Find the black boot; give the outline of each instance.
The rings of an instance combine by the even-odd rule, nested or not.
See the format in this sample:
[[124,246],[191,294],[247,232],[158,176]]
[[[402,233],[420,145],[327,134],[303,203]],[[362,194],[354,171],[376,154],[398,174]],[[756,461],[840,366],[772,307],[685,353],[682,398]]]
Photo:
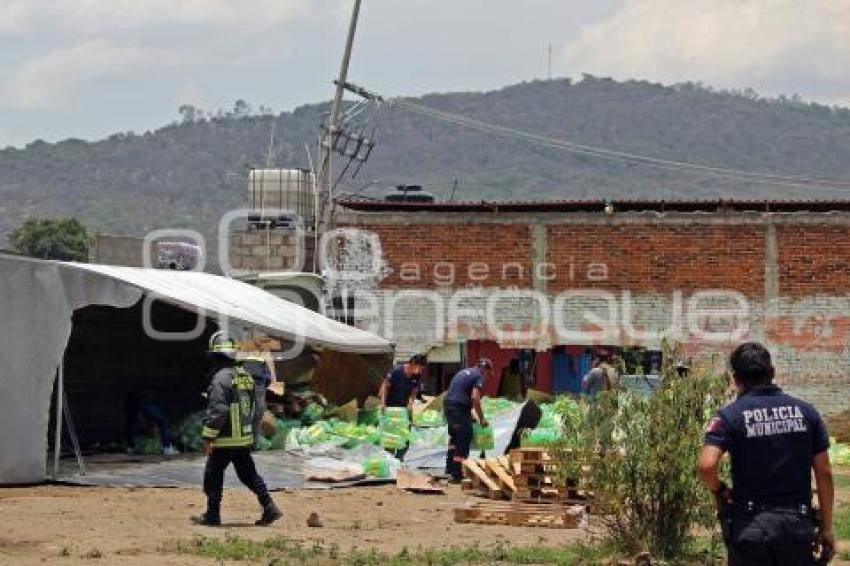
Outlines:
[[221,522],[220,515],[211,513],[208,511],[201,515],[191,517],[191,521],[196,525],[213,526],[220,526]]
[[263,507],[263,511],[261,517],[254,523],[259,526],[266,526],[271,524],[281,518],[283,514],[274,502],[270,502]]

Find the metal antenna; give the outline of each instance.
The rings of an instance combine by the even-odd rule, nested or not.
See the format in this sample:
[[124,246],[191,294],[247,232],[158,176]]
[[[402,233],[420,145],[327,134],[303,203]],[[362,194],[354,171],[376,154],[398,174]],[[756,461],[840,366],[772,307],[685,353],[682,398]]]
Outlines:
[[270,140],[269,144],[266,164],[266,168],[269,169],[271,168],[273,159],[273,153],[275,133],[277,121],[277,117],[274,117],[272,121],[272,126],[270,136]]
[[551,42],[549,42],[548,47],[548,72],[547,74],[548,80],[552,80],[552,46]]

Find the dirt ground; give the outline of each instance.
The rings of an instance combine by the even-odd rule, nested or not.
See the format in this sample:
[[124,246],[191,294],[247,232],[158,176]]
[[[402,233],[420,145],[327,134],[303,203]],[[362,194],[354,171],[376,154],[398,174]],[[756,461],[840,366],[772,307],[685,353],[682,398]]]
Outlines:
[[[454,523],[452,509],[469,499],[455,486],[448,486],[446,495],[417,495],[400,491],[393,485],[325,490],[302,490],[275,493],[276,501],[285,513],[284,518],[271,527],[255,527],[252,522],[258,517],[259,509],[252,495],[244,488],[226,490],[222,513],[225,525],[221,528],[202,527],[190,524],[189,517],[203,511],[204,499],[200,489],[85,487],[45,485],[33,487],[0,488],[0,565],[85,564],[155,565],[160,566],[217,564],[217,560],[167,552],[162,548],[171,540],[190,540],[197,535],[222,538],[229,534],[257,540],[280,536],[309,543],[320,541],[326,546],[336,544],[341,550],[374,548],[386,552],[396,552],[407,546],[410,550],[464,546],[476,543],[483,546],[504,542],[514,546],[559,546],[581,541],[590,542],[601,533],[598,526],[580,530],[464,525]],[[850,469],[836,469],[837,504],[841,508],[850,506]],[[305,522],[311,512],[317,512],[324,525],[320,528],[309,528]],[[850,551],[850,541],[839,541],[839,550]],[[837,559],[833,564],[849,564]]]
[[[274,497],[286,516],[272,527],[254,527],[253,522],[260,513],[251,493],[241,488],[226,491],[223,506],[223,529],[190,525],[189,516],[203,511],[204,498],[200,490],[174,489],[45,486],[0,489],[0,564],[76,564],[169,565],[214,564],[215,560],[162,552],[162,546],[170,539],[191,539],[195,534],[221,538],[228,532],[244,538],[262,539],[276,535],[304,541],[322,540],[326,544],[336,543],[341,550],[372,548],[392,552],[403,549],[467,546],[477,541],[482,546],[504,541],[514,546],[537,545],[555,546],[592,538],[590,531],[472,525],[459,525],[453,522],[453,508],[468,498],[455,486],[449,486],[446,495],[416,495],[399,491],[394,485],[326,490],[304,490],[276,493]],[[311,512],[316,512],[324,524],[323,528],[309,528],[305,522]]]

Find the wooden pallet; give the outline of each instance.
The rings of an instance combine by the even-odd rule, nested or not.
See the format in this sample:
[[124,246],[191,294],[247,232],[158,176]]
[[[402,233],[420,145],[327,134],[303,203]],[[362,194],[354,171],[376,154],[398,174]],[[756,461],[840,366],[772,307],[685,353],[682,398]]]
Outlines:
[[494,502],[476,502],[455,509],[454,513],[455,521],[459,523],[471,523],[493,525],[551,528],[580,528],[586,521],[586,510],[581,506],[562,506],[564,505]]
[[463,466],[464,479],[461,488],[468,493],[477,493],[493,500],[506,499],[522,503],[531,502],[538,504],[563,504],[567,502],[574,503],[578,498],[575,486],[569,487],[558,482],[556,472],[562,463],[553,459],[545,448],[524,448],[511,451],[509,455],[496,458],[466,460]]
[[470,480],[464,485],[462,485],[462,489],[468,489],[476,490],[483,493],[487,497],[491,499],[502,499],[503,493],[501,487],[486,473],[485,469],[480,466],[478,461],[470,459],[463,462],[462,469],[466,480]]

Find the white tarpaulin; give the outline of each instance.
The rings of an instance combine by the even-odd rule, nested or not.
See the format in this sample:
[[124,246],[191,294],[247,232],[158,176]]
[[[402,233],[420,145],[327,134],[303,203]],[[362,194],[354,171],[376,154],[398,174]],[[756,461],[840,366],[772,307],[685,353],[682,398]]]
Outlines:
[[71,332],[73,311],[91,305],[103,305],[124,308],[131,307],[146,295],[210,317],[228,317],[230,322],[258,328],[275,337],[316,347],[352,353],[380,353],[392,351],[390,343],[375,335],[337,322],[242,282],[205,273],[160,270],[33,260],[16,256],[0,255],[0,381],[3,385],[0,408],[0,484],[37,482],[45,479],[48,414],[55,375]]

